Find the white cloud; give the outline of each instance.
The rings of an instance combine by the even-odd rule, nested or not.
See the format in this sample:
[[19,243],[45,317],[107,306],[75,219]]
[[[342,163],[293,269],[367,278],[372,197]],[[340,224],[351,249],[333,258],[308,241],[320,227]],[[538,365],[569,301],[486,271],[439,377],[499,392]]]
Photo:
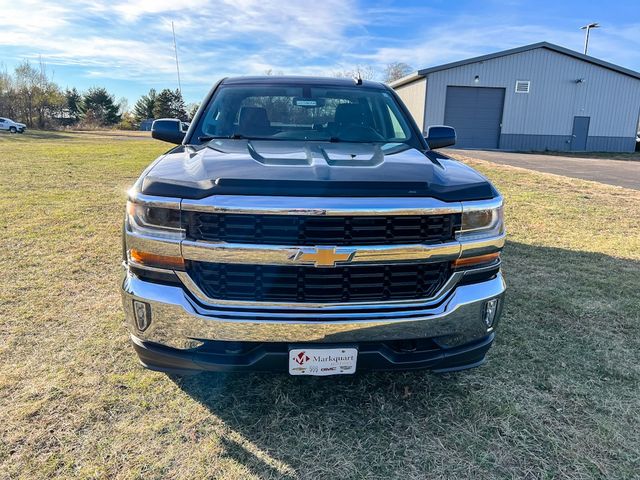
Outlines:
[[[584,33],[578,29],[574,31],[561,30],[547,25],[527,24],[521,25],[508,23],[499,19],[492,19],[463,16],[443,24],[424,28],[418,38],[408,39],[391,46],[380,47],[370,52],[354,55],[353,59],[364,59],[368,62],[381,67],[389,62],[400,61],[407,63],[418,69],[459,60],[542,41],[548,41],[578,51],[582,51]],[[608,29],[595,32],[596,37],[591,39],[589,54],[613,63],[630,66],[640,64],[640,25],[616,26],[610,25]]]
[[[20,57],[43,57],[46,62],[56,65],[86,66],[92,77],[121,78],[139,79],[175,75],[170,22],[175,20],[182,68],[185,75],[215,71],[219,74],[259,72],[275,64],[290,65],[291,58],[307,59],[325,55],[339,55],[349,49],[346,39],[355,29],[363,29],[355,7],[350,1],[327,0],[322,3],[251,0],[216,1],[194,0],[118,0],[108,3],[91,0],[70,0],[62,5],[27,0],[13,3],[0,20],[3,34],[0,38],[0,47],[11,47],[19,52]],[[207,78],[205,83],[210,83],[215,79]]]
[[[400,7],[384,2],[376,6],[352,0],[294,1],[272,0],[82,0],[51,1],[21,0],[3,5],[0,17],[0,58],[42,58],[47,64],[70,66],[80,69],[85,77],[136,81],[148,85],[175,83],[175,65],[170,21],[175,21],[183,82],[187,85],[210,85],[223,75],[260,74],[268,69],[289,74],[325,74],[369,63],[381,71],[387,62],[403,61],[417,68],[453,61],[520,45],[546,40],[579,50],[582,44],[582,32],[577,29],[569,31],[556,28],[549,22],[540,24],[523,17],[519,18],[496,15],[490,4],[476,15],[444,13],[428,6]],[[591,53],[604,59],[627,66],[640,65],[640,24],[608,25],[594,33]]]

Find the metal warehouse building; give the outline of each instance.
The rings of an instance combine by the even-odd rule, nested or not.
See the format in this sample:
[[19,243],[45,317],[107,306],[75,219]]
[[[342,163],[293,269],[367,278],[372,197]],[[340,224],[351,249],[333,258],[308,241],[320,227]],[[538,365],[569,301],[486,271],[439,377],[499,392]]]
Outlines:
[[451,125],[457,130],[457,147],[468,148],[531,151],[597,151],[620,152],[634,151],[640,111],[640,73],[546,42],[534,44],[453,63],[424,69],[391,83],[423,130],[432,125]]

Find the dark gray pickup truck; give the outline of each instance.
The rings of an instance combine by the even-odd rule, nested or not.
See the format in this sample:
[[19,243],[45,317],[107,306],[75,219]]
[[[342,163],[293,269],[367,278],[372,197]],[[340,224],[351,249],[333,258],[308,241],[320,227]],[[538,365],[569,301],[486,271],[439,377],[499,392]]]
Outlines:
[[178,145],[148,166],[130,191],[124,228],[122,300],[133,345],[145,367],[179,374],[238,370],[281,371],[296,375],[352,374],[361,370],[430,368],[440,373],[482,365],[495,336],[494,330],[502,309],[505,285],[500,269],[500,255],[505,239],[502,198],[488,180],[472,169],[433,150],[455,143],[455,132],[450,127],[434,126],[424,136],[392,89],[379,83],[358,80],[294,77],[244,77],[223,79],[211,90],[187,130],[178,119],[155,120],[152,136]]

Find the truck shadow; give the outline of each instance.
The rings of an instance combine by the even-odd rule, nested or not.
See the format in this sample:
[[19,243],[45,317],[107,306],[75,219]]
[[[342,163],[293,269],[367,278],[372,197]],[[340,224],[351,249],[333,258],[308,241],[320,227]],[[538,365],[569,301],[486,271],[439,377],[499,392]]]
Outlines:
[[[292,377],[285,374],[205,374],[193,377],[170,377],[186,393],[207,408],[228,429],[221,442],[225,455],[261,478],[312,478],[333,477],[384,478],[399,476],[403,472],[419,477],[461,458],[483,464],[489,443],[502,451],[515,451],[502,460],[520,462],[513,438],[497,428],[526,428],[526,435],[548,437],[547,419],[537,415],[537,400],[551,396],[558,409],[545,411],[547,415],[582,416],[580,404],[568,398],[555,398],[547,391],[549,379],[557,377],[570,384],[591,378],[620,376],[618,356],[624,355],[617,347],[633,332],[638,332],[637,310],[640,306],[636,285],[640,263],[597,254],[542,247],[510,242],[504,252],[504,270],[508,285],[507,299],[496,344],[489,353],[489,362],[481,368],[455,374],[437,375],[423,371],[395,373],[370,373],[333,377]],[[607,337],[605,346],[599,332],[613,327],[615,331]]]

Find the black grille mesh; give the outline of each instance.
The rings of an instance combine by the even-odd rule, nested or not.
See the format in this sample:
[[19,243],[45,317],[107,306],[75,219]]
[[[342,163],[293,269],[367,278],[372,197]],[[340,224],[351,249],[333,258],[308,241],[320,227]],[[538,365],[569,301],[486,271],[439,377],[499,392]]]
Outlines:
[[188,239],[218,242],[308,246],[329,245],[335,246],[347,245],[369,245],[414,244],[420,243],[429,244],[443,242],[454,239],[454,229],[458,227],[460,222],[460,214],[431,215],[426,216],[331,216],[263,215],[231,214],[216,214],[200,212],[182,212]]
[[235,264],[221,264],[191,261],[187,265],[187,269],[191,276],[208,297],[219,299],[249,301],[304,302],[350,302],[387,301],[424,298],[433,296],[444,284],[450,274],[450,262],[427,264],[408,264],[361,266],[344,266],[332,268],[323,268],[288,266],[270,266]]

